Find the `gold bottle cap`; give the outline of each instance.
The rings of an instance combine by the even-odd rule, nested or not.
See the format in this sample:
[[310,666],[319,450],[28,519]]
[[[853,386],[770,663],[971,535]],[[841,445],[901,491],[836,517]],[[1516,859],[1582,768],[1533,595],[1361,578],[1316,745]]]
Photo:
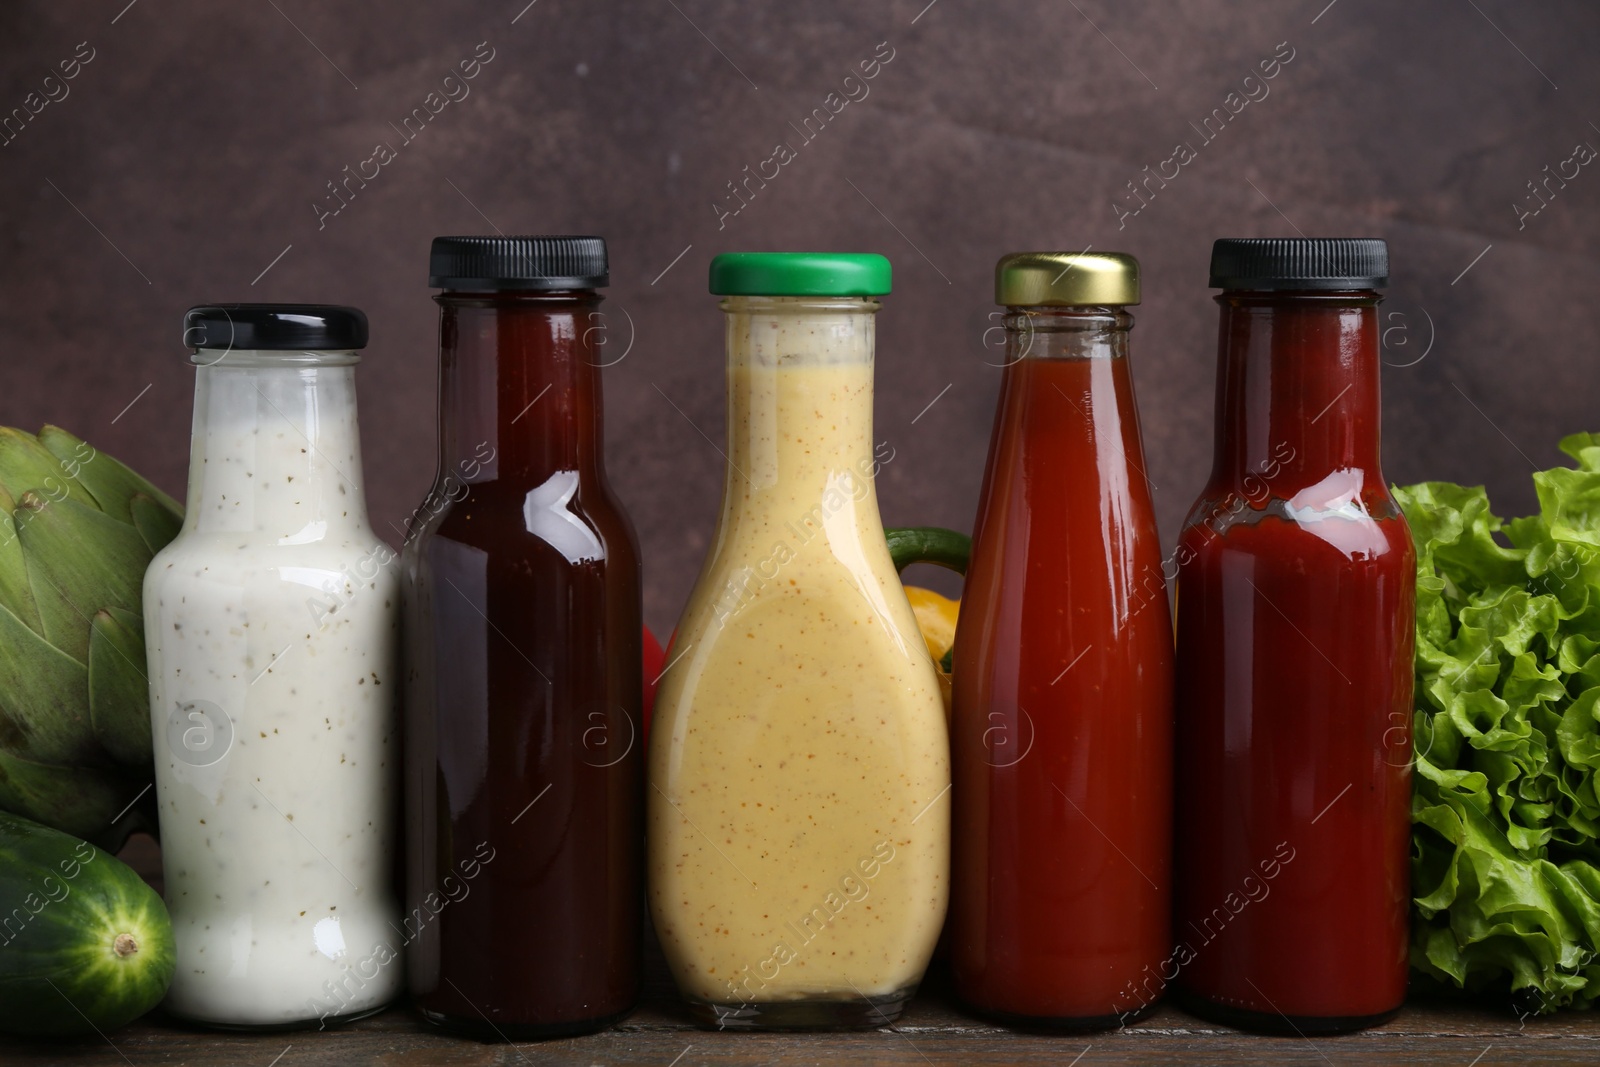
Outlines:
[[1133,256],[1120,253],[1027,252],[1004,255],[996,265],[996,302],[1005,306],[1102,306],[1135,305],[1140,303],[1139,264]]

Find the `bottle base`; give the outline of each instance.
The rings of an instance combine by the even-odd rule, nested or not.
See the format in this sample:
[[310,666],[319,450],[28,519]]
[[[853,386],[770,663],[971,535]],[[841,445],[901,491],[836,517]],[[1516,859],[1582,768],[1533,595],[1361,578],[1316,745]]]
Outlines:
[[1175,1003],[1186,1012],[1210,1021],[1253,1032],[1273,1035],[1306,1037],[1350,1033],[1382,1025],[1396,1017],[1404,1003],[1386,1011],[1372,1014],[1332,1016],[1287,1015],[1279,1012],[1262,1012],[1224,1004],[1180,989],[1174,989],[1171,993]]
[[841,999],[818,997],[800,999],[734,1003],[716,1003],[685,997],[686,1004],[696,1025],[706,1029],[721,1030],[817,1031],[874,1029],[890,1025],[898,1018],[916,991],[916,985],[888,994],[870,996],[862,995]]
[[336,1028],[381,1014],[390,1004],[386,1002],[350,1013],[271,1023],[238,1023],[217,1021],[190,1016],[165,1007],[161,1008],[161,1014],[173,1022],[183,1027],[203,1030],[238,1033],[258,1033],[263,1034]]
[[1158,1000],[1125,1012],[1088,1016],[1043,1016],[1022,1014],[991,1009],[963,999],[962,1004],[975,1014],[994,1023],[1023,1032],[1036,1032],[1046,1034],[1058,1034],[1116,1030],[1144,1019],[1155,1010]]
[[467,1018],[450,1015],[418,1007],[417,1012],[423,1021],[433,1027],[452,1034],[489,1043],[536,1041],[590,1034],[611,1028],[632,1010],[631,1006],[622,1010],[590,1019],[536,1024],[512,1023],[490,1023],[481,1017]]

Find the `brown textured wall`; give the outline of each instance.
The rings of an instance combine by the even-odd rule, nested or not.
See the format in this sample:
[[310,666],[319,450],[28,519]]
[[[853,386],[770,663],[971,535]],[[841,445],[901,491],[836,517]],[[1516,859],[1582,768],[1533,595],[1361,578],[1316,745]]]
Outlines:
[[[31,0],[0,5],[0,114],[56,94],[0,151],[0,424],[65,424],[182,494],[192,378],[180,342],[180,312],[191,303],[237,299],[355,303],[372,317],[372,344],[360,378],[370,504],[380,527],[409,513],[433,474],[434,311],[425,282],[429,238],[452,232],[588,232],[610,240],[614,307],[632,320],[632,349],[605,377],[610,470],[645,543],[647,620],[668,629],[687,593],[714,520],[723,460],[699,434],[722,435],[720,316],[704,289],[707,259],[718,250],[815,248],[883,251],[895,262],[896,288],[879,320],[878,433],[898,448],[879,485],[890,523],[971,523],[999,377],[985,362],[993,261],[1005,251],[1039,248],[1126,250],[1146,268],[1134,366],[1163,536],[1169,543],[1209,464],[1215,311],[1205,285],[1210,239],[1221,235],[1384,235],[1392,244],[1390,360],[1384,379],[1387,476],[1485,481],[1507,510],[1530,508],[1529,466],[1554,464],[1559,434],[1600,425],[1600,167],[1586,166],[1537,214],[1519,220],[1513,202],[1534,206],[1525,184],[1599,139],[1599,11],[1592,4],[1357,0],[1276,3],[965,0],[751,4],[720,0],[405,2]],[[728,181],[755,166],[885,41],[894,58],[739,214],[720,215]],[[483,42],[494,56],[409,145],[393,128]],[[1208,145],[1191,126],[1219,107],[1283,41],[1294,56]],[[339,215],[317,220],[326,184],[382,142],[397,154]],[[1198,153],[1139,213],[1118,220],[1128,181],[1169,158],[1181,140]],[[44,81],[83,41],[94,57],[67,83]]]

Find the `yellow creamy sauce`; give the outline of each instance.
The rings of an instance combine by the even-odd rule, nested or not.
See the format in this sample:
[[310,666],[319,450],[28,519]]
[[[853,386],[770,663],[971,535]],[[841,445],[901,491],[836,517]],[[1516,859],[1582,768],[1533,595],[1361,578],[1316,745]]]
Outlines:
[[947,732],[936,677],[888,556],[871,479],[891,449],[871,447],[871,346],[837,360],[808,357],[836,351],[837,326],[802,318],[803,337],[784,336],[786,319],[772,319],[752,358],[736,366],[730,376],[730,464],[724,521],[674,641],[675,662],[662,682],[650,759],[650,897],[657,930],[683,993],[715,1004],[887,994],[916,984],[928,962],[943,919],[947,895],[949,784]]

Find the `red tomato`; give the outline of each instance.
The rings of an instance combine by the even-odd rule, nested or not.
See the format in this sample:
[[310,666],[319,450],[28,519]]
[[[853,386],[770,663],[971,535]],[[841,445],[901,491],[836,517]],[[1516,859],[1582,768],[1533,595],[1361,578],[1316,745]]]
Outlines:
[[665,664],[665,654],[657,639],[648,627],[644,627],[642,634],[643,702],[643,733],[647,737],[652,715],[657,685]]

